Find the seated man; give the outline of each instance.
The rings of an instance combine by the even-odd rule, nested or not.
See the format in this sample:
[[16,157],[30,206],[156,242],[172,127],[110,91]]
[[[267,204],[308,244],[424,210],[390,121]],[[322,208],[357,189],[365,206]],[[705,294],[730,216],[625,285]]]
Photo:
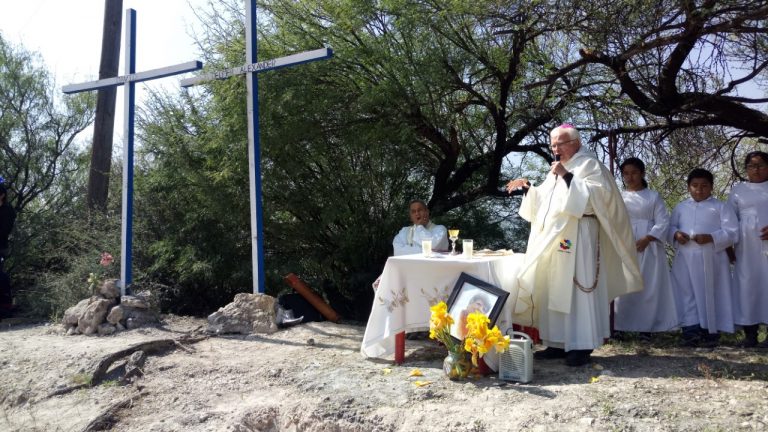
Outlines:
[[410,219],[413,225],[402,228],[393,240],[394,256],[420,253],[422,250],[422,240],[432,240],[432,250],[444,251],[449,249],[448,245],[447,230],[443,225],[437,225],[430,221],[429,216],[429,211],[425,202],[419,199],[410,201],[409,208]]
[[[422,253],[422,240],[431,240],[433,250],[448,250],[447,229],[442,225],[437,225],[429,220],[429,211],[424,201],[416,199],[411,201],[409,205],[409,213],[411,221],[413,225],[402,228],[393,240],[394,256]],[[380,276],[372,284],[374,291],[379,287]]]

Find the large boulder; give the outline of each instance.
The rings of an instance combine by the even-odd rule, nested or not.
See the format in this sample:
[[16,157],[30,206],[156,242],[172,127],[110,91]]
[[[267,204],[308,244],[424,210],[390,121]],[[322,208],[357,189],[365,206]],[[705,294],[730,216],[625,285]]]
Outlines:
[[122,321],[124,322],[125,314],[125,308],[122,304],[114,307],[110,310],[106,318],[106,322],[116,325]]
[[78,320],[77,329],[80,333],[87,335],[93,334],[97,332],[98,328],[104,321],[111,306],[115,301],[101,298],[92,297],[89,303]]
[[260,294],[239,293],[235,297],[233,302],[215,312],[208,317],[208,332],[221,334],[226,333],[238,333],[242,334],[261,333],[273,333],[278,330],[275,311],[276,299],[268,295]]
[[92,298],[88,298],[82,300],[75,305],[67,309],[64,313],[62,320],[62,324],[68,327],[71,326],[77,326],[79,320],[86,308],[91,302]]
[[[135,329],[147,325],[159,323],[159,317],[157,313],[149,308],[141,307],[135,307],[127,306],[127,304],[134,304],[129,302],[121,302],[121,304],[112,308],[106,318],[107,322],[115,325],[122,324],[129,329]],[[124,300],[127,296],[123,296]]]

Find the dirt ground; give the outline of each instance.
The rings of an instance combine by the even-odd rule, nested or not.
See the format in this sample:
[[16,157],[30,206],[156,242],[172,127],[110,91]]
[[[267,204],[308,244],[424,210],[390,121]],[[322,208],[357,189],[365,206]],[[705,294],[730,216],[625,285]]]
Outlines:
[[[646,342],[610,344],[595,352],[591,365],[571,369],[557,360],[536,361],[533,382],[529,384],[506,383],[492,376],[456,382],[445,379],[441,366],[445,351],[430,340],[407,341],[406,364],[397,367],[389,360],[363,359],[359,351],[365,327],[350,324],[308,323],[267,335],[209,337],[192,344],[180,343],[166,351],[150,355],[143,367],[143,375],[126,384],[113,379],[58,395],[77,384],[87,383],[101,358],[139,343],[198,334],[206,321],[197,318],[165,316],[161,327],[131,330],[107,337],[63,336],[58,325],[0,322],[0,431],[72,431],[110,429],[117,431],[296,431],[327,432],[366,431],[494,431],[524,430],[671,431],[768,430],[768,351],[724,346],[713,349],[676,348],[665,337]],[[107,418],[101,425],[91,423],[95,418]],[[416,368],[423,377],[408,376]],[[418,387],[415,381],[432,382]]]

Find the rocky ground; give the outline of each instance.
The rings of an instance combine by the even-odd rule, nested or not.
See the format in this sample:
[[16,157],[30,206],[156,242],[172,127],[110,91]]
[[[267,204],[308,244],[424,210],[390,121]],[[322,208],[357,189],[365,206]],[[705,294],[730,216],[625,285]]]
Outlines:
[[[164,315],[161,327],[129,330],[110,336],[65,336],[59,325],[0,322],[0,431],[72,431],[91,430],[140,431],[490,431],[526,430],[669,431],[768,430],[768,351],[724,346],[713,349],[678,348],[670,344],[670,338],[658,337],[654,341],[610,344],[595,352],[592,365],[571,369],[555,359],[535,363],[533,383],[523,385],[501,381],[492,376],[458,382],[447,380],[440,369],[445,352],[431,340],[407,341],[407,363],[396,367],[391,361],[363,359],[359,353],[364,327],[350,324],[308,323],[267,335],[200,337],[205,320]],[[110,355],[147,341],[187,340],[163,345],[148,356],[138,377],[121,381],[122,360],[114,361],[111,371],[91,387],[97,364]],[[417,368],[424,376],[408,376]],[[431,382],[417,387],[415,381]]]

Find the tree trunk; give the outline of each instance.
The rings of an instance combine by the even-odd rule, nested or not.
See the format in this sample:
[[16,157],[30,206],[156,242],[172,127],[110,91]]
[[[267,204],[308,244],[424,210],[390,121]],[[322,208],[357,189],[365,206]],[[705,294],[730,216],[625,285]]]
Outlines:
[[[116,98],[116,86],[98,90],[91,161],[87,192],[87,204],[90,209],[105,211],[107,203],[113,141]],[[105,0],[105,6],[101,56],[99,72],[99,79],[109,78],[117,76],[119,64],[123,0]]]

